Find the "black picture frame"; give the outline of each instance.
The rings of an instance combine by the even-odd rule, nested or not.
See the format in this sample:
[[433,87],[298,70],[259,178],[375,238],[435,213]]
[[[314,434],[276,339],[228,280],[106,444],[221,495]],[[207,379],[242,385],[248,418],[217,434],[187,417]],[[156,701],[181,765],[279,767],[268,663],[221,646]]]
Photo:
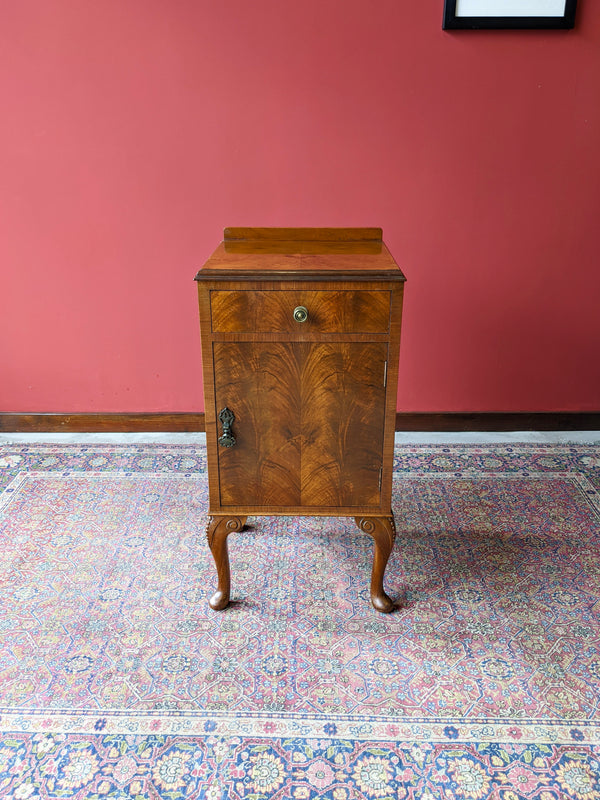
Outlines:
[[[456,16],[457,0],[445,0],[442,28],[446,30],[471,29],[569,29],[574,27],[577,0],[566,0],[564,14],[560,16],[504,16],[500,13],[495,16]],[[503,5],[498,1],[499,8]],[[494,1],[488,0],[488,4]]]

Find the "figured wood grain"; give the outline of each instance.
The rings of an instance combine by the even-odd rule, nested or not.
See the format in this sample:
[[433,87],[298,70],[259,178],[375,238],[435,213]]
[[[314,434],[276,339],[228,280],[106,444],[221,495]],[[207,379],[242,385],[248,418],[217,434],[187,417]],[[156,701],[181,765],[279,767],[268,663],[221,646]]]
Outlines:
[[[403,282],[378,280],[362,283],[355,281],[337,281],[326,273],[321,281],[300,282],[289,280],[279,282],[264,278],[244,284],[232,277],[228,285],[232,291],[254,291],[278,294],[279,290],[292,293],[300,291],[323,292],[347,291],[384,293],[392,298],[389,317],[389,331],[385,333],[331,333],[307,332],[303,334],[280,332],[216,332],[211,329],[210,296],[223,288],[219,282],[204,281],[198,283],[202,335],[203,359],[205,365],[213,365],[213,347],[220,343],[255,345],[269,348],[270,344],[289,345],[301,342],[325,343],[360,342],[380,343],[388,346],[388,379],[383,401],[384,413],[381,489],[378,509],[373,504],[372,498],[368,496],[368,504],[331,506],[323,504],[310,506],[314,513],[332,515],[339,509],[339,513],[373,513],[390,514],[391,494],[399,339],[402,304]],[[257,495],[251,499],[249,490],[242,496],[231,491],[226,497],[227,503],[223,506],[219,490],[219,461],[221,448],[217,447],[218,427],[216,416],[223,403],[217,408],[215,401],[215,378],[213,370],[205,368],[204,375],[210,504],[211,513],[230,511],[239,513],[305,514],[302,503],[289,504]],[[226,361],[237,364],[248,361],[248,357],[234,349]],[[240,469],[237,479],[238,486],[257,485],[261,481],[256,477],[248,482]],[[302,453],[303,439],[301,431],[297,439],[293,435],[296,459],[298,447]],[[299,384],[294,384],[288,375],[285,380],[288,386],[295,385],[300,392]],[[250,458],[252,469],[257,469],[255,462]],[[277,469],[284,469],[281,459]],[[298,329],[307,329],[300,324]],[[287,478],[283,485],[289,485]]]
[[386,343],[327,343],[323,344],[302,345],[305,355],[302,361],[301,390],[301,499],[304,506],[379,506],[384,428],[385,390],[384,381],[388,347]]
[[215,397],[215,419],[225,406],[234,413],[233,434],[236,440],[235,447],[218,447],[220,500],[222,506],[250,506],[379,507],[384,421],[387,343],[337,343],[317,344],[227,343],[217,342],[214,347]]
[[[250,332],[254,333],[271,332],[283,333],[292,332],[303,336],[308,333],[325,333],[346,332],[359,333],[388,332],[390,323],[390,291],[310,291],[267,291],[255,290],[231,291],[223,290],[211,292],[211,315],[213,332]],[[308,319],[300,324],[294,319],[293,312],[297,306],[304,306],[308,312]]]
[[218,470],[221,506],[253,505],[295,506],[301,504],[300,481],[300,467],[301,451],[299,438],[300,404],[300,366],[296,349],[293,344],[269,343],[233,343],[215,342],[214,350],[215,417],[226,406],[236,415],[232,430],[237,442],[233,448],[218,447]]

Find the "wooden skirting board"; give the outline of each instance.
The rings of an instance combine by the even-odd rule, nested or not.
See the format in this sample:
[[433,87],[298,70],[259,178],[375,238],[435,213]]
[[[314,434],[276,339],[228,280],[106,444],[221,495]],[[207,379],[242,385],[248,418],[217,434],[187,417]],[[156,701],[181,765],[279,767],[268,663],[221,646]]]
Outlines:
[[[116,433],[139,432],[200,432],[205,430],[204,413],[77,413],[71,414],[49,413],[0,413],[0,432],[43,433],[112,432]],[[395,430],[415,432],[522,431],[557,431],[600,430],[600,411],[594,412],[518,412],[426,413],[397,413]]]

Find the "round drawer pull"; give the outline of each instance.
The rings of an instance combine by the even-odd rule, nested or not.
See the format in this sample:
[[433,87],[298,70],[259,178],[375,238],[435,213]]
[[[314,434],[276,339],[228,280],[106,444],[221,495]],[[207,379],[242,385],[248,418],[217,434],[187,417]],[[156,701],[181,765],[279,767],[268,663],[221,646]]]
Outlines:
[[294,309],[293,316],[295,321],[301,323],[306,322],[308,315],[308,310],[303,306],[299,306]]

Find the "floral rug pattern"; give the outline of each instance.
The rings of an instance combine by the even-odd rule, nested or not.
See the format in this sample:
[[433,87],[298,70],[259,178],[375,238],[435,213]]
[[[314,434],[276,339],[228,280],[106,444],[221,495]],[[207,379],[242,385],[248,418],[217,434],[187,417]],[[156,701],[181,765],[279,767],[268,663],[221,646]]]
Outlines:
[[234,602],[223,612],[212,612],[206,601],[215,584],[214,566],[205,540],[207,493],[204,449],[193,445],[0,445],[0,796],[13,798],[195,798],[259,800],[263,798],[388,798],[532,800],[600,800],[600,447],[596,445],[402,446],[395,451],[394,510],[399,535],[386,573],[386,590],[402,604],[392,615],[378,615],[367,602],[373,543],[347,518],[252,518],[250,529],[229,536]]

